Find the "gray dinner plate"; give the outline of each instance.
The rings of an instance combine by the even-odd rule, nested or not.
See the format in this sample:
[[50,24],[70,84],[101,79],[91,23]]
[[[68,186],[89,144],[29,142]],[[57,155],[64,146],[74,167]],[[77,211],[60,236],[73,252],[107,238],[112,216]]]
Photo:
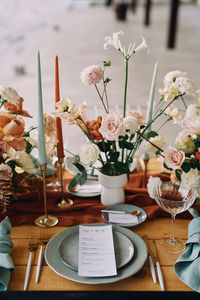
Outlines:
[[[132,243],[134,247],[134,257],[123,267],[117,270],[117,275],[108,277],[87,277],[79,276],[77,271],[65,265],[62,261],[59,255],[59,246],[62,240],[68,235],[76,232],[79,225],[77,225],[64,230],[54,236],[48,243],[46,247],[45,254],[45,258],[46,262],[51,269],[60,276],[73,281],[86,284],[102,284],[115,282],[129,277],[133,275],[139,271],[143,266],[147,258],[147,250],[146,246],[144,242],[138,235],[134,233],[130,230],[126,228],[121,227],[117,225],[112,225],[114,231],[119,232],[127,237]],[[92,224],[84,224],[90,226],[108,226],[101,223],[94,223]]]
[[[75,270],[78,270],[78,260],[79,231],[77,226],[77,231],[70,234],[65,237],[61,242],[59,246],[59,255],[63,263]],[[125,236],[119,232],[115,231],[113,231],[113,237],[115,253],[117,270],[118,269],[122,267],[128,263],[132,258],[134,254],[134,249],[133,245],[129,239]]]
[[109,213],[105,212],[102,212],[102,217],[107,223],[112,224],[116,224],[123,227],[131,227],[136,226],[142,223],[146,220],[147,216],[146,212],[141,208],[133,205],[127,204],[117,204],[115,205],[109,206],[109,207],[105,209],[107,210],[122,211],[126,211],[131,212],[136,210],[140,210],[140,215],[138,215],[138,222],[136,223],[115,223],[109,222]]
[[[101,193],[101,192],[98,188],[96,192],[95,190],[90,192],[82,191],[76,190],[78,191],[73,191],[68,188],[68,185],[66,188],[67,192],[71,194],[72,195],[79,197],[87,197],[85,198],[91,197],[95,197],[100,195]],[[88,180],[90,179],[86,180],[85,184],[83,185],[95,186],[99,183],[98,182],[97,180]]]

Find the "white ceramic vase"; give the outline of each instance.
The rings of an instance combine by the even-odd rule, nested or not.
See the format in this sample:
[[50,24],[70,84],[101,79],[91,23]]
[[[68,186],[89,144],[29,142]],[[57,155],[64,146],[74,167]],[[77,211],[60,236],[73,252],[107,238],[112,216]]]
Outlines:
[[102,205],[106,206],[110,206],[116,204],[120,204],[125,202],[125,195],[123,187],[127,182],[127,174],[124,174],[115,176],[111,176],[100,173],[99,173],[98,177],[100,182],[102,186],[101,195],[101,201]]

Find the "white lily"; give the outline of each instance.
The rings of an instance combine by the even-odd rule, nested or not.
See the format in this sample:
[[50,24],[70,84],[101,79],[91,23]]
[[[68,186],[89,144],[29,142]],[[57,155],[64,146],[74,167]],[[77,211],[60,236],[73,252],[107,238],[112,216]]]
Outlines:
[[62,100],[56,103],[57,111],[59,113],[65,112],[69,111],[69,109],[71,105],[71,101],[70,97],[65,98],[67,99],[62,99]]
[[139,52],[137,51],[145,50],[146,48],[147,52],[147,55],[150,51],[150,49],[147,43],[146,42],[145,38],[142,36],[141,35],[142,41],[140,45],[139,43],[139,46],[135,48],[134,52]]
[[106,43],[104,45],[104,49],[107,49],[107,46],[110,45],[114,47],[116,49],[121,51],[122,53],[123,51],[123,50],[119,37],[119,35],[123,35],[125,34],[121,31],[117,31],[119,32],[113,33],[113,34],[112,38],[111,36],[106,36],[105,39]]

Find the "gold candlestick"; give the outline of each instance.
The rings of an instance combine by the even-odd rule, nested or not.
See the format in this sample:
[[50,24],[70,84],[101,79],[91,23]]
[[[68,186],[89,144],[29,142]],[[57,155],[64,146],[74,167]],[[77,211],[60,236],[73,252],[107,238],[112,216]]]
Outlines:
[[42,171],[43,187],[44,205],[44,215],[43,215],[39,217],[35,220],[35,224],[40,227],[52,227],[56,225],[58,223],[58,219],[54,216],[50,215],[47,214],[47,206],[46,189],[46,179],[45,174],[46,168],[46,164],[42,165],[40,165],[41,173]]
[[64,158],[58,158],[58,162],[60,167],[60,179],[61,191],[62,197],[61,201],[58,205],[59,208],[65,208],[70,206],[73,205],[73,201],[72,200],[68,198],[65,201],[64,194],[63,179],[63,166]]

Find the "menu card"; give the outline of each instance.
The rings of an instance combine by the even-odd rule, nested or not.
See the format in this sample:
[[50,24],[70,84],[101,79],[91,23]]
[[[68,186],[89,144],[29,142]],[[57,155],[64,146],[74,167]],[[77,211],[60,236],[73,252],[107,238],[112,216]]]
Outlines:
[[105,277],[117,275],[116,263],[115,256],[113,238],[112,225],[94,226],[89,226],[79,225],[79,247],[78,270],[78,276],[97,277]]
[[126,224],[131,223],[138,223],[138,217],[130,214],[120,214],[110,213],[108,214],[109,222],[116,223],[122,223]]

